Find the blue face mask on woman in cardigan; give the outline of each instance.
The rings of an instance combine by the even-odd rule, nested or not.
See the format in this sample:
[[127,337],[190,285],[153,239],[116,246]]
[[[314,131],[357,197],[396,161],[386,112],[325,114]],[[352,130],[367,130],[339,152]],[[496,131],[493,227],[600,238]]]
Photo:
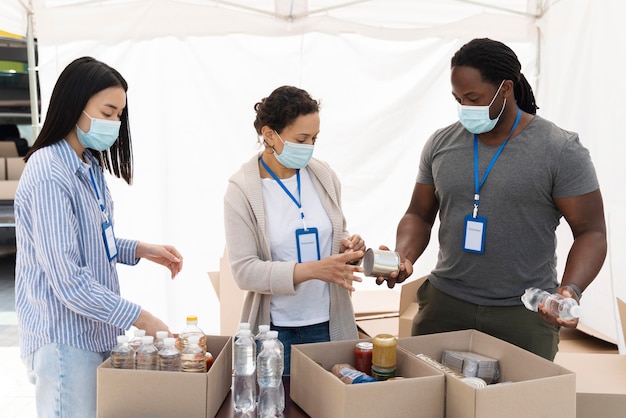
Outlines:
[[284,146],[281,154],[274,153],[278,161],[285,167],[295,169],[300,169],[306,167],[310,160],[311,160],[314,149],[314,145],[304,144],[297,144],[284,141],[276,131],[274,131],[281,141],[283,142]]

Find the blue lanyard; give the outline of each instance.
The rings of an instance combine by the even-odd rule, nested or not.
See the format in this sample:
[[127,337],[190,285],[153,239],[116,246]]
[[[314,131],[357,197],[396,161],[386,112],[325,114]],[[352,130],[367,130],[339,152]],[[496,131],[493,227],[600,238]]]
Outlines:
[[300,213],[304,228],[306,230],[308,229],[305,222],[301,202],[301,190],[300,173],[298,168],[296,171],[297,185],[298,195],[298,199],[296,199],[274,172],[270,169],[264,161],[262,157],[258,159],[266,170],[280,186],[296,205],[300,209]]
[[479,198],[479,193],[487,177],[501,153],[503,149],[519,122],[521,117],[521,109],[518,108],[518,111],[516,119],[512,128],[505,140],[501,145],[494,156],[492,158],[481,180],[479,182],[479,170],[478,147],[478,136],[474,134],[474,174],[475,192],[474,201],[473,218],[477,218]]
[[90,178],[95,191],[96,197],[98,201],[99,206],[106,220],[108,221],[108,218],[105,211],[105,204],[104,199],[101,195],[97,186],[93,173],[91,166],[89,169]]

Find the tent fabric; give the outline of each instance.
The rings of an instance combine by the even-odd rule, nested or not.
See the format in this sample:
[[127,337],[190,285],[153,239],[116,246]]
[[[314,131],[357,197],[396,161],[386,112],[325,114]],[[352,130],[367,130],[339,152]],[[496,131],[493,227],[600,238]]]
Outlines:
[[[562,0],[538,2],[490,1],[516,13],[458,1],[369,1],[291,21],[260,13],[214,5],[222,2],[180,1],[104,1],[34,0],[33,6],[39,49],[43,113],[59,72],[74,58],[89,54],[117,68],[129,82],[128,100],[137,175],[131,188],[115,178],[109,181],[116,204],[116,232],[119,236],[175,244],[185,256],[184,270],[176,280],[168,281],[166,272],[148,262],[132,268],[120,266],[123,294],[167,320],[173,330],[182,328],[187,313],[197,313],[206,332],[217,333],[218,302],[206,272],[218,269],[223,247],[222,198],[229,176],[259,148],[253,126],[253,104],[282,84],[301,86],[321,101],[321,131],[314,155],[329,162],[342,179],[344,207],[350,232],[362,234],[369,246],[394,245],[396,224],[408,206],[422,146],[433,131],[457,120],[455,104],[450,93],[449,66],[451,55],[469,39],[485,36],[507,42],[519,56],[524,73],[535,89],[540,114],[568,130],[579,132],[583,144],[589,148],[600,178],[609,229],[609,256],[598,278],[584,294],[582,325],[593,334],[624,346],[615,317],[614,295],[626,299],[626,284],[616,278],[626,271],[626,262],[620,253],[626,243],[626,198],[620,193],[626,174],[621,158],[624,150],[617,100],[625,97],[618,73],[624,66],[625,56],[608,47],[608,39],[621,39],[619,17],[624,15],[626,4],[620,1]],[[437,254],[436,229],[429,248],[414,266],[418,278],[434,266]],[[572,240],[566,224],[558,228],[560,275]],[[356,291],[378,289],[371,278],[365,278]],[[269,1],[247,2],[237,2],[273,10]],[[372,12],[377,6],[381,24],[376,26]],[[5,17],[6,6],[19,0],[0,4],[0,16]],[[324,6],[309,0],[308,10],[316,10]],[[417,9],[429,10],[431,23]],[[0,29],[8,28],[0,18]]]

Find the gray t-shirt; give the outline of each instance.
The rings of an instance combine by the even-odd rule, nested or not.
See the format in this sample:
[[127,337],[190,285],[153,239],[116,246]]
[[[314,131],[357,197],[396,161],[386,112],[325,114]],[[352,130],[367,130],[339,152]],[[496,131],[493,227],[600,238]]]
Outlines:
[[[434,184],[439,206],[439,251],[437,265],[428,278],[436,288],[449,295],[475,304],[495,306],[521,305],[520,297],[526,288],[532,286],[544,289],[555,289],[558,285],[556,270],[556,229],[562,216],[552,199],[577,196],[592,192],[599,188],[595,170],[588,151],[580,142],[577,134],[566,131],[539,116],[535,116],[521,133],[509,139],[480,190],[479,216],[486,217],[486,233],[483,255],[463,251],[465,217],[472,213],[474,201],[474,165],[473,136],[458,122],[435,132],[428,140],[422,152],[417,182],[425,184]],[[499,147],[486,146],[479,140],[479,180],[483,176],[488,165]]]

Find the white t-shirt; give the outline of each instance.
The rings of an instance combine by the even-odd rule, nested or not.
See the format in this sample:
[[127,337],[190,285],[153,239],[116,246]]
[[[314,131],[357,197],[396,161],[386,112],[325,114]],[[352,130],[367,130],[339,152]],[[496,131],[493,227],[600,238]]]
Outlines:
[[[263,178],[262,183],[263,197],[266,209],[266,220],[269,232],[272,261],[289,261],[298,260],[298,255],[296,241],[296,230],[304,228],[299,208],[276,181],[271,178]],[[296,327],[316,324],[328,321],[330,308],[329,283],[319,280],[309,280],[297,286],[295,295],[271,295],[271,320],[274,325]],[[301,192],[301,202],[307,228],[317,228],[320,253],[320,258],[325,258],[331,254],[332,235],[332,224],[322,205],[306,168],[300,170]],[[280,180],[290,192],[298,201],[297,175],[290,178]]]

